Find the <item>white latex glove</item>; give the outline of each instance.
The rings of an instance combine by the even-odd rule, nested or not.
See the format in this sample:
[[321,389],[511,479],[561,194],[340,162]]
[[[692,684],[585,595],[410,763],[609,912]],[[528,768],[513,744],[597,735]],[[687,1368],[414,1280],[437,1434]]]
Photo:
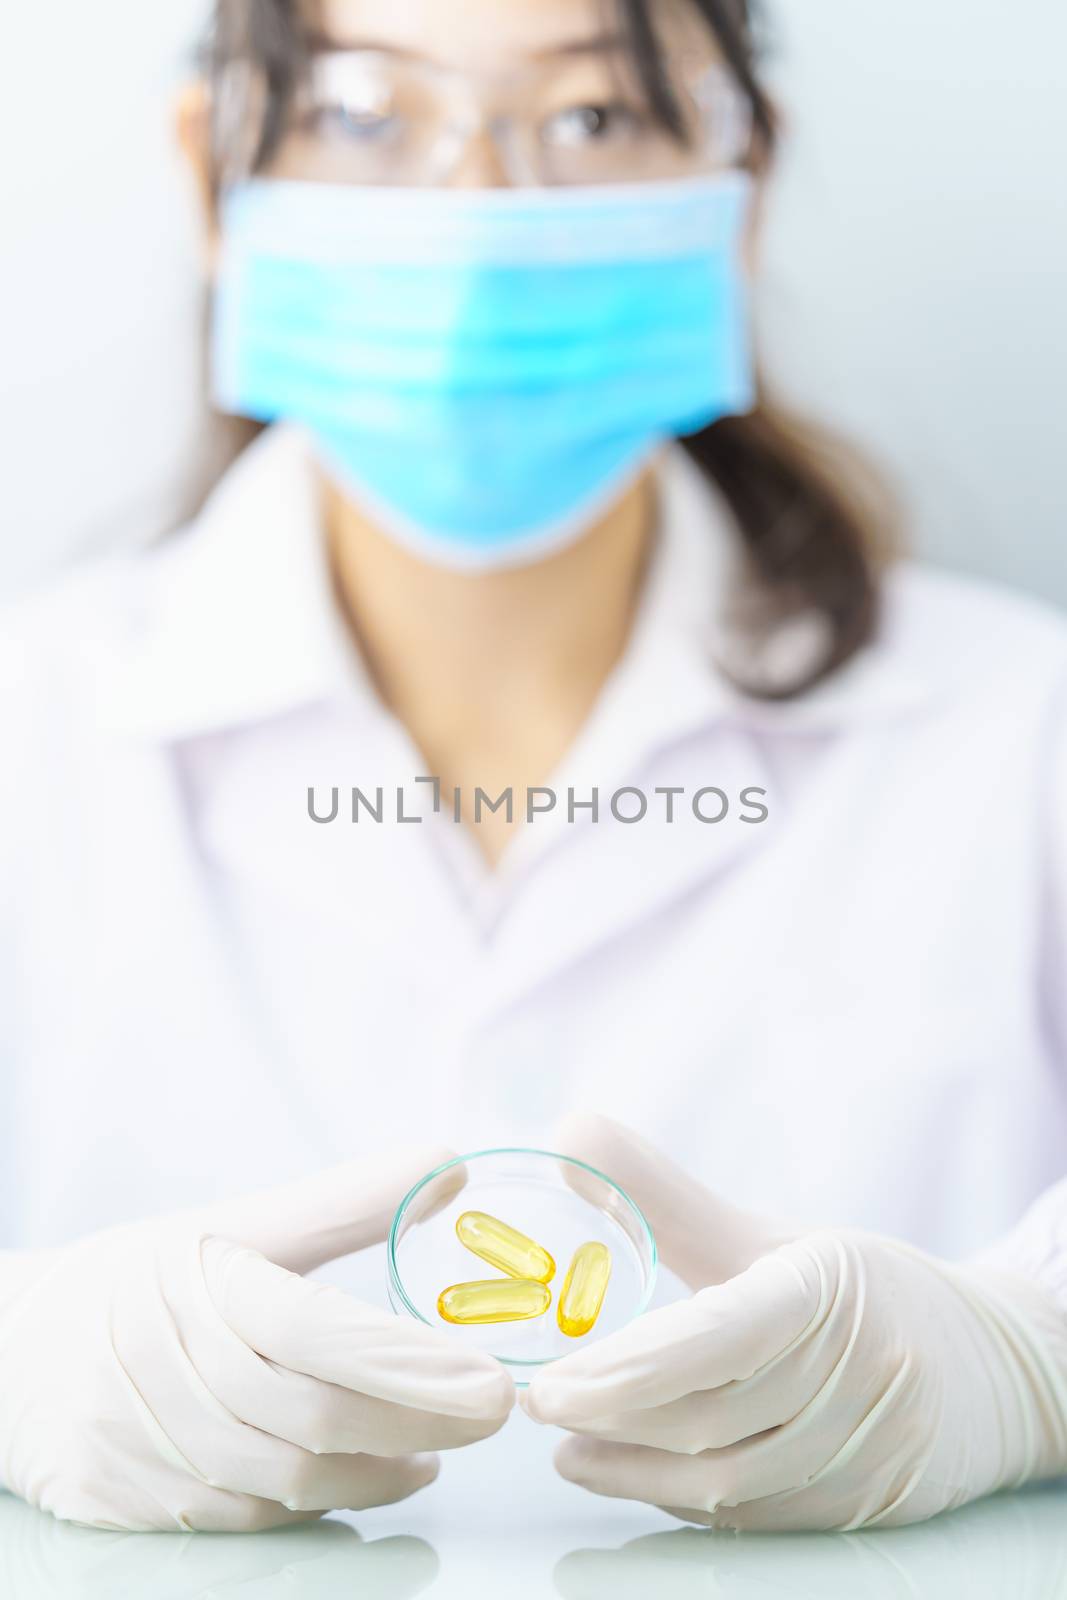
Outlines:
[[333,1509],[359,1509],[403,1499],[436,1477],[436,1459],[415,1453],[459,1447],[497,1432],[514,1403],[513,1381],[491,1357],[462,1348],[430,1328],[356,1301],[338,1289],[296,1275],[384,1239],[395,1205],[420,1177],[449,1157],[432,1148],[354,1164],[205,1214],[186,1214],[100,1233],[62,1250],[0,1256],[0,1484],[60,1518],[112,1529],[249,1531],[300,1521]]
[[545,1368],[534,1379],[523,1403],[533,1418],[572,1431],[556,1456],[561,1475],[595,1492],[652,1503],[690,1522],[740,1529],[852,1528],[915,1522],[1003,1487],[1067,1472],[1067,1320],[1035,1284],[1012,1273],[936,1260],[902,1243],[854,1231],[794,1232],[726,1205],[630,1132],[598,1117],[575,1117],[564,1126],[556,1147],[609,1174],[645,1209],[667,1263],[699,1292]]

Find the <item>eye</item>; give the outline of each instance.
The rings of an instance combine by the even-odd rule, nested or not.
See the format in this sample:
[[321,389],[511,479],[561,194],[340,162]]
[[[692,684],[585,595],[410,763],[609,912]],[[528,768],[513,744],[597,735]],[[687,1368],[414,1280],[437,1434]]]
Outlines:
[[639,112],[621,103],[594,104],[590,103],[567,108],[551,115],[542,126],[542,137],[545,143],[560,147],[572,148],[614,142],[633,138],[641,129],[643,120]]
[[403,127],[402,118],[395,114],[364,107],[336,103],[318,106],[315,112],[315,126],[321,133],[339,136],[352,143],[367,145],[378,145],[391,142],[401,135]]

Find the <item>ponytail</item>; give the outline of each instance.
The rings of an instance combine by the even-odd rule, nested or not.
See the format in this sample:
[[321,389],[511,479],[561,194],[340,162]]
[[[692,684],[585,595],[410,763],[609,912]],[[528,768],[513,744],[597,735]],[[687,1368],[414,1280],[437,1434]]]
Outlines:
[[[765,699],[789,699],[809,690],[835,672],[870,640],[878,619],[881,568],[895,547],[891,507],[880,483],[868,467],[831,436],[763,401],[752,414],[724,418],[681,442],[724,499],[739,530],[749,581],[742,593],[737,620],[753,671],[731,668],[743,688]],[[801,624],[814,642],[802,666],[783,674],[759,671],[760,646],[786,625]]]

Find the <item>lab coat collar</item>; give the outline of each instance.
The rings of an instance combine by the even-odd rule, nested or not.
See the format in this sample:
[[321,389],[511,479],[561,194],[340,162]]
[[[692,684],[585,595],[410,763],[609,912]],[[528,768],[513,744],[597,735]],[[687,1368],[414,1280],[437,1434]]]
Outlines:
[[[276,426],[262,435],[229,471],[192,525],[141,563],[139,600],[108,661],[103,715],[127,732],[165,740],[179,740],[250,724],[331,701],[343,704],[351,717],[382,717],[384,709],[338,608],[321,529],[319,481],[311,442],[294,426]],[[868,647],[830,681],[793,702],[767,702],[742,693],[715,664],[722,637],[716,615],[731,582],[738,538],[721,501],[681,445],[667,448],[660,464],[660,532],[628,651],[606,685],[596,713],[567,766],[604,771],[605,744],[621,737],[634,758],[720,720],[753,728],[830,729],[905,713],[927,699],[927,687],[886,641]]]

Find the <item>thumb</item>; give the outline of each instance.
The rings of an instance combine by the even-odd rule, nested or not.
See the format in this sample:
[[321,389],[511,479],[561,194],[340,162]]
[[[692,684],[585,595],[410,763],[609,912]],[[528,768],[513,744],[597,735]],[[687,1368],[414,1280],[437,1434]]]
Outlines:
[[654,1232],[660,1259],[692,1288],[723,1282],[746,1269],[756,1259],[797,1236],[797,1229],[763,1216],[734,1207],[705,1187],[651,1144],[624,1126],[594,1113],[579,1112],[568,1115],[556,1130],[557,1151],[585,1162],[616,1182],[640,1207]]
[[[204,1230],[258,1252],[272,1262],[300,1274],[385,1240],[398,1204],[423,1177],[455,1159],[453,1152],[441,1146],[403,1148],[370,1156],[326,1170],[278,1188],[257,1193],[197,1212],[193,1219]],[[443,1174],[433,1195],[434,1205],[442,1204],[467,1181],[464,1167],[458,1166]]]

